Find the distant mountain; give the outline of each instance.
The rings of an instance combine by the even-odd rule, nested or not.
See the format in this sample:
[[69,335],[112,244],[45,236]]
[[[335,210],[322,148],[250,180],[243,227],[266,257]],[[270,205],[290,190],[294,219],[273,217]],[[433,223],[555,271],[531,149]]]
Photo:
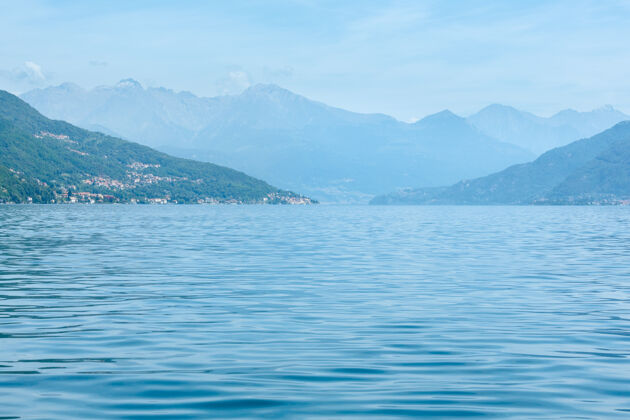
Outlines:
[[280,190],[238,171],[212,164],[172,157],[144,146],[79,128],[65,122],[51,120],[43,116],[19,98],[4,91],[0,91],[0,202],[20,203],[25,202],[43,203],[62,202],[167,202],[190,203],[206,202],[211,203],[310,203],[309,199],[292,193]]
[[539,154],[556,147],[563,146],[578,139],[592,136],[622,121],[630,120],[630,116],[626,115],[610,106],[606,106],[589,112],[580,112],[573,110],[564,110],[548,118],[544,118],[503,105],[494,104],[487,107],[468,118],[469,122],[488,136],[517,145],[534,153]]
[[514,165],[500,172],[484,177],[460,182],[450,187],[436,188],[424,188],[402,191],[374,198],[371,204],[609,204],[630,203],[630,121],[625,121],[589,139],[583,139],[545,153],[531,163]]
[[68,84],[31,91],[22,96],[25,100],[49,117],[65,119],[83,127],[117,134],[179,156],[214,162],[239,169],[286,189],[297,190],[327,201],[367,201],[376,194],[411,185],[442,185],[462,179],[484,175],[518,162],[524,162],[534,157],[532,153],[484,134],[465,120],[449,112],[443,112],[426,118],[414,124],[403,123],[383,114],[359,114],[332,107],[306,98],[274,85],[255,85],[238,95],[202,99],[186,92],[177,93],[163,88],[144,88],[132,80],[124,80],[113,86],[87,90]]
[[177,93],[164,89],[145,89],[134,79],[126,79],[113,86],[101,86],[88,91],[72,83],[65,83],[59,86],[33,90],[20,97],[50,118],[61,119],[84,128],[101,131],[107,134],[116,134],[130,140],[154,147],[171,143],[176,139],[186,139],[191,137],[197,129],[205,128],[205,120],[199,121],[197,116],[208,114],[212,105],[207,101],[184,92]]

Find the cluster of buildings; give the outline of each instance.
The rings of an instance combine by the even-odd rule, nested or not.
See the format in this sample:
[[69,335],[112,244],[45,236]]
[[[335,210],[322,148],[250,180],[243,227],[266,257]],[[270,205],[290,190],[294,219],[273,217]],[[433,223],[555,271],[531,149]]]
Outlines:
[[146,201],[150,204],[168,204],[169,200],[168,198],[150,198]]
[[[70,139],[68,135],[62,134],[56,134],[46,131],[40,131],[38,134],[34,134],[34,137],[40,139],[47,138],[51,138],[62,141],[68,143],[74,144],[78,144],[78,142]],[[76,153],[82,156],[87,156],[90,154],[68,147],[66,148],[70,151]]]
[[100,176],[101,177],[94,177],[86,179],[82,181],[84,184],[91,185],[108,188],[117,189],[124,189],[127,185],[117,180],[112,179],[108,177],[104,177]]
[[132,188],[137,185],[141,185],[154,184],[160,182],[168,182],[185,181],[189,179],[185,177],[174,177],[168,176],[164,177],[149,173],[139,172],[140,171],[151,168],[160,168],[161,164],[150,164],[136,161],[126,166],[133,170],[127,172],[127,176],[132,183],[125,185],[126,188]]
[[140,162],[131,162],[133,163],[127,165],[129,168],[137,170],[140,169],[155,168],[159,168],[161,164],[148,164]]
[[289,195],[285,193],[277,192],[266,194],[268,195],[262,199],[263,203],[278,203],[282,204],[303,205],[314,204],[314,201],[307,197]]
[[[144,173],[133,171],[127,171],[125,182],[107,177],[103,176],[96,176],[84,179],[82,183],[89,185],[113,189],[130,189],[140,185],[148,185],[160,182],[170,182],[185,181],[189,179],[185,177],[160,176],[149,173]],[[159,167],[159,165],[152,165],[135,162],[133,165],[145,167]]]
[[131,180],[131,182],[134,184],[129,186],[130,187],[137,185],[141,185],[152,184],[160,182],[168,182],[185,181],[189,179],[185,177],[174,177],[166,176],[168,177],[163,177],[148,173],[128,172],[127,175]]
[[37,134],[34,134],[34,137],[39,139],[46,138],[53,138],[58,140],[67,142],[70,143],[77,144],[79,143],[75,141],[70,139],[68,135],[60,134],[56,134],[45,131],[41,131]]
[[82,192],[76,192],[68,196],[68,201],[71,203],[88,203],[92,204],[99,203],[111,203],[120,201],[115,196],[103,194],[96,193]]

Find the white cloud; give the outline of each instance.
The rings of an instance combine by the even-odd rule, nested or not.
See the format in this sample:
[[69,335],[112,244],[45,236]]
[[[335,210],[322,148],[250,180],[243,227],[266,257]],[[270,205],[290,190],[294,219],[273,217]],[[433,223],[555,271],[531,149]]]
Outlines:
[[235,84],[244,88],[245,88],[249,87],[250,83],[249,77],[247,73],[243,71],[234,71],[229,73],[229,79]]
[[26,61],[24,64],[27,73],[30,79],[33,79],[39,81],[44,81],[46,78],[42,70],[41,66],[31,61]]
[[240,70],[235,70],[229,72],[227,76],[221,79],[217,83],[217,89],[219,94],[223,95],[240,93],[251,85],[251,79],[248,73],[244,71]]
[[31,88],[35,86],[41,86],[48,81],[49,77],[43,70],[41,66],[34,62],[30,61],[26,61],[21,66],[10,69],[0,69],[0,80],[4,81],[3,85],[7,84],[9,88],[20,90],[26,88]]

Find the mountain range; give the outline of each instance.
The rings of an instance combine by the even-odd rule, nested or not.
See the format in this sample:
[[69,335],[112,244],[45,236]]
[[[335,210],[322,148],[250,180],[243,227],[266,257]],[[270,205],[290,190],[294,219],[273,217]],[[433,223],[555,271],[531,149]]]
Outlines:
[[525,162],[536,156],[522,147],[489,137],[464,118],[447,111],[432,115],[412,124],[402,122],[383,114],[360,114],[329,106],[306,98],[274,85],[254,85],[238,95],[202,98],[187,92],[175,92],[162,88],[144,88],[134,80],[126,79],[113,86],[101,86],[88,91],[70,83],[31,91],[21,97],[47,116],[64,119],[80,126],[137,141],[174,155],[217,163],[241,170],[286,189],[301,191],[324,201],[343,202],[366,202],[376,194],[407,186],[422,185],[444,185],[461,179],[484,175],[518,162]]
[[630,204],[630,121],[625,121],[592,137],[573,142],[568,145],[548,151],[532,162],[515,165],[497,173],[476,179],[461,181],[449,187],[410,189],[375,197],[370,204],[570,204]]
[[87,90],[69,83],[28,92],[21,97],[47,116],[66,120],[78,126],[135,141],[176,156],[216,163],[243,171],[285,189],[303,192],[324,201],[335,202],[366,202],[375,195],[415,186],[436,187],[491,174],[514,164],[530,161],[545,151],[600,132],[629,117],[611,107],[604,107],[590,112],[562,111],[546,119],[505,105],[491,105],[465,119],[446,110],[412,123],[405,123],[383,114],[360,114],[329,106],[306,98],[274,85],[254,85],[240,94],[206,98],[162,88],[145,88],[134,79],[125,79],[112,86],[102,86]]
[[23,203],[95,202],[198,203],[288,203],[309,204],[311,200],[293,193],[281,190],[241,172],[213,164],[172,157],[148,147],[103,134],[82,129],[65,122],[46,118],[18,97],[0,90],[0,202]]
[[629,116],[615,109],[610,105],[588,112],[580,112],[570,109],[559,112],[547,118],[538,116],[505,105],[493,104],[468,117],[469,122],[487,135],[500,140],[520,146],[538,155],[550,149],[562,146],[579,139],[590,137],[611,127],[621,121],[630,120]]

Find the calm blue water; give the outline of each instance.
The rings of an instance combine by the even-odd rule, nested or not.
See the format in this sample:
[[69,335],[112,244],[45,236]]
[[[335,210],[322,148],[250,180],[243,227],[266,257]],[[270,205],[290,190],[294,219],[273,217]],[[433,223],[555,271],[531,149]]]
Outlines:
[[397,418],[401,417],[580,418],[630,418],[630,208],[512,207],[415,207],[111,206],[0,206],[0,418],[48,419],[235,418]]

